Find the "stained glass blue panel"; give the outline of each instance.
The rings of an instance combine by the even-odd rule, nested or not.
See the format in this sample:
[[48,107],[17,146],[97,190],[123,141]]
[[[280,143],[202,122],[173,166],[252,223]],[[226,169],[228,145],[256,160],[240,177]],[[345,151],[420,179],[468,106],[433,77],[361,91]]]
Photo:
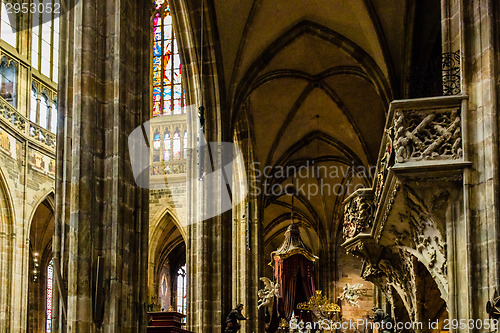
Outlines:
[[173,98],[175,99],[179,99],[182,98],[182,89],[180,84],[176,85],[174,85],[174,94]]
[[[152,75],[153,85],[153,116],[184,113],[185,97],[181,87],[182,81],[181,60],[177,43],[175,37],[172,18],[168,1],[164,0],[156,0],[154,5],[155,9],[153,32],[153,59],[153,71]],[[161,103],[159,97],[161,94],[163,98],[163,103]]]
[[153,56],[160,56],[161,54],[161,42],[154,42],[153,49]]

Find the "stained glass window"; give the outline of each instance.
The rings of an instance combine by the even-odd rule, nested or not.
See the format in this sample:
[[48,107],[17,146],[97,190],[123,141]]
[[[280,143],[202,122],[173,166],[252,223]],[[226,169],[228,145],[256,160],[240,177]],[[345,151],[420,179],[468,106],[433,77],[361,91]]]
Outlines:
[[185,264],[181,267],[180,267],[177,273],[177,297],[176,302],[177,312],[185,314],[187,313],[187,285],[186,268],[186,264]]
[[170,133],[167,131],[164,136],[164,150],[163,155],[164,153],[163,160],[166,161],[170,161],[171,159],[171,140]]
[[176,160],[180,160],[181,158],[181,139],[179,131],[178,130],[174,133],[173,140],[173,159]]
[[52,332],[52,308],[53,290],[52,288],[53,284],[53,261],[51,260],[47,268],[47,274],[46,295],[46,332]]
[[161,146],[161,141],[160,134],[157,130],[154,135],[153,142],[153,149],[155,150],[159,150]]
[[185,94],[182,85],[181,64],[178,46],[174,31],[170,7],[168,1],[164,0],[156,0],[153,21],[153,40],[152,51],[153,57],[152,61],[153,83],[153,94],[152,98],[153,102],[153,116],[180,114],[185,113]]
[[163,273],[161,279],[161,289],[162,295],[166,295],[167,294],[168,284],[167,279],[165,273]]

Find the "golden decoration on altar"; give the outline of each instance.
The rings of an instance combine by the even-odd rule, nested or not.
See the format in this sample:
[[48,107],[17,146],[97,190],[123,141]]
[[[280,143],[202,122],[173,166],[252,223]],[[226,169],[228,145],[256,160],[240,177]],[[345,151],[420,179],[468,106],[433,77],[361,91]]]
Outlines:
[[288,322],[283,318],[282,317],[279,327],[282,328],[288,328],[289,326]]
[[307,302],[302,302],[297,305],[297,309],[322,313],[335,312],[339,312],[341,311],[340,307],[336,304],[329,302],[326,296],[322,295],[322,290],[317,290],[315,295],[310,298]]

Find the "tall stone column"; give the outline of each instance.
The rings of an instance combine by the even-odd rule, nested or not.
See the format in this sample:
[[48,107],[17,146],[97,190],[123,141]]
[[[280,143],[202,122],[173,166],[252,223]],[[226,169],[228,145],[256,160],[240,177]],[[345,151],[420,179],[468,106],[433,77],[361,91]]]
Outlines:
[[[473,163],[472,167],[464,172],[464,184],[463,201],[455,205],[449,212],[448,230],[448,273],[450,289],[448,306],[451,319],[487,319],[486,302],[493,297],[494,289],[500,288],[499,279],[499,219],[498,208],[500,203],[499,182],[498,99],[496,81],[499,75],[498,60],[494,58],[500,50],[495,30],[498,35],[498,5],[497,1],[477,0],[443,0],[443,50],[460,50],[461,60],[461,92],[469,97],[463,116],[467,125],[464,142],[470,152],[465,158]],[[479,331],[468,328],[459,332]]]
[[[232,141],[228,127],[229,111],[224,104],[222,80],[219,72],[220,50],[213,25],[215,14],[212,1],[172,1],[174,19],[177,25],[185,76],[187,102],[195,109],[188,113],[188,131],[193,149],[192,158],[187,161],[187,227],[186,255],[188,286],[187,297],[187,329],[196,333],[221,332],[224,319],[232,308],[232,228],[231,211],[222,209],[223,202],[228,201],[227,183],[220,171],[221,166],[230,161],[224,160],[231,155],[223,153],[221,149],[214,149],[200,161],[196,149],[196,143],[200,135],[207,142],[216,142]],[[197,115],[197,110],[200,105],[204,106],[205,131],[202,135],[198,130],[199,119]],[[211,175],[199,180],[198,163],[202,163],[206,175],[218,170],[218,175]],[[204,46],[202,59],[200,45]],[[203,13],[203,26],[201,17],[202,9]],[[201,39],[202,30],[204,35]]]
[[[228,200],[225,181],[220,173],[216,175],[212,174],[212,170],[219,170],[224,164],[222,150],[214,149],[211,156],[205,155],[205,159],[201,162],[205,167],[205,176],[198,180],[196,161],[191,161],[191,167],[188,171],[188,177],[193,180],[189,184],[188,191],[187,265],[188,283],[188,308],[187,321],[188,329],[194,332],[221,332],[224,319],[231,309],[232,281],[233,270],[232,263],[232,234],[231,211],[226,211],[222,208],[223,202]],[[208,142],[220,141],[207,128],[206,137]],[[213,162],[213,168],[209,165]]]
[[55,289],[57,297],[54,330],[60,332],[121,332],[144,331],[146,326],[148,221],[148,190],[138,187],[135,183],[130,161],[135,156],[129,156],[128,135],[138,126],[149,119],[150,110],[149,103],[150,2],[133,0],[71,0],[68,5],[69,11],[62,16],[61,43],[61,62],[57,148],[56,222],[54,244],[54,257],[56,281]]
[[261,221],[258,217],[258,192],[256,188],[253,150],[250,135],[250,130],[246,119],[238,122],[235,129],[235,144],[241,153],[240,157],[235,159],[232,171],[233,193],[233,206],[232,213],[233,217],[232,236],[232,258],[234,274],[232,278],[232,303],[234,307],[240,303],[244,304],[244,314],[249,320],[242,322],[241,332],[264,331],[264,308],[258,310],[258,290],[265,285],[258,279],[263,275],[260,263],[262,255],[263,242]]

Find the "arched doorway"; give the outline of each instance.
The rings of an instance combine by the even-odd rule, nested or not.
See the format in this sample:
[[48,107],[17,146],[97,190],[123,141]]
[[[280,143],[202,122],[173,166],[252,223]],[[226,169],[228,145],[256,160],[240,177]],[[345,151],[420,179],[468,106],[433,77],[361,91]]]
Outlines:
[[54,232],[54,211],[49,197],[40,203],[34,212],[30,228],[28,274],[28,299],[27,328],[28,332],[52,332],[52,297],[53,277],[52,254],[52,239]]
[[158,303],[161,311],[175,311],[186,314],[186,290],[187,286],[186,261],[186,252],[185,243],[183,242],[179,244],[164,257],[158,268]]
[[12,285],[12,268],[13,242],[12,238],[13,232],[13,224],[14,218],[13,213],[12,202],[9,195],[8,188],[4,179],[3,174],[0,169],[0,243],[0,319],[0,330],[4,331],[8,331],[11,307],[11,296],[10,289]]
[[167,209],[158,222],[150,226],[149,270],[148,275],[149,304],[148,311],[175,311],[186,314],[187,300],[187,281],[186,258],[186,248],[185,237],[176,217]]

